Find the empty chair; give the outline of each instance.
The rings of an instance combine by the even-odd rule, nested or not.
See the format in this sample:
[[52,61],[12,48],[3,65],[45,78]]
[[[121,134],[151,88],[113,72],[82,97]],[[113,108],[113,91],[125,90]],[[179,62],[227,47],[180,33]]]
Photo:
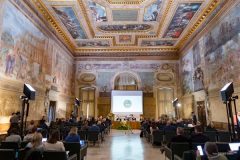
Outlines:
[[226,152],[230,151],[229,143],[219,142],[217,143],[215,144],[217,144],[218,152],[223,152],[228,153]]
[[178,155],[176,156],[181,157],[183,156],[183,152],[190,150],[191,150],[190,144],[188,143],[171,143],[171,144],[170,148],[166,147],[165,150],[165,155],[168,159],[172,160],[174,159],[174,155]]
[[43,160],[43,156],[42,151],[33,149],[27,149],[22,152],[19,152],[19,160]]
[[229,132],[221,131],[219,131],[218,134],[218,142],[230,142],[231,141],[230,134]]
[[67,155],[65,151],[45,151],[44,150],[43,155],[44,160],[77,160],[77,155],[75,154],[71,156],[70,155],[67,159]]
[[15,157],[16,153],[14,149],[0,149],[0,159],[5,160],[15,160]]

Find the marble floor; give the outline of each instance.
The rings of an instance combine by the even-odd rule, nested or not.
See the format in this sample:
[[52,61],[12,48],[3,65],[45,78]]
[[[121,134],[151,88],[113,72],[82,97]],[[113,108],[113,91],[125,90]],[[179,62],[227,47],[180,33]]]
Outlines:
[[85,160],[165,160],[165,155],[161,154],[159,146],[157,147],[152,146],[149,142],[147,142],[145,138],[140,138],[139,133],[140,135],[140,130],[133,130],[134,134],[128,133],[125,134],[125,131],[115,130],[111,130],[110,134],[105,136],[105,141],[103,141],[100,145],[100,147],[97,143],[94,147],[91,143],[89,145],[87,153]]

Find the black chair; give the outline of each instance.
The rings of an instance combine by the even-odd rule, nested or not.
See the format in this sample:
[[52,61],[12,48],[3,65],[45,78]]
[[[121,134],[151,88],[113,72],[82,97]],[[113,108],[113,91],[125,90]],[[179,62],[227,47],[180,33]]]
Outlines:
[[15,160],[16,156],[16,153],[14,149],[0,149],[0,159],[5,160]]
[[77,156],[77,160],[81,160],[85,158],[83,157],[86,156],[87,150],[87,145],[83,146],[81,146],[79,142],[64,142],[64,146],[66,151],[69,151],[69,155],[68,153],[69,156],[76,154]]
[[[25,149],[23,153],[22,154],[24,155],[19,154],[19,160],[40,160],[44,160],[43,157],[42,151],[38,150],[30,149]],[[22,158],[23,156],[23,159]]]
[[81,140],[87,140],[87,131],[85,131],[79,130],[78,133],[80,137]]
[[218,131],[218,142],[230,142],[231,141],[230,134],[229,132],[223,131]]
[[77,155],[75,154],[71,156],[67,157],[67,155],[65,151],[44,151],[43,154],[43,159],[46,160],[77,160]]
[[25,148],[29,142],[28,141],[24,141],[22,142],[21,142],[20,146],[21,148]]
[[205,131],[204,134],[205,135],[208,137],[210,142],[216,142],[217,140],[217,135],[215,131]]
[[151,141],[153,145],[156,144],[160,143],[161,144],[163,140],[163,138],[164,132],[160,130],[154,130],[152,134],[152,140]]
[[230,151],[229,143],[219,142],[217,143],[216,144],[218,148],[218,152],[223,152],[228,153],[226,152]]
[[8,142],[2,141],[1,144],[1,148],[4,149],[15,149],[15,150],[19,149],[19,143],[15,142]]
[[174,155],[174,160],[195,160],[196,158],[195,152],[192,150],[188,150],[190,151],[184,151],[183,153],[183,157],[179,157],[178,155]]
[[169,143],[174,136],[176,136],[176,132],[174,131],[165,131],[164,134],[164,143],[167,144]]
[[176,156],[181,157],[183,156],[183,152],[190,150],[191,150],[190,144],[188,143],[172,143],[169,149],[167,146],[165,149],[165,155],[168,159],[172,160],[174,159],[174,155],[178,155]]
[[96,131],[88,131],[87,135],[87,139],[89,142],[93,142],[95,144],[97,141],[99,144],[99,146],[101,141],[100,132]]

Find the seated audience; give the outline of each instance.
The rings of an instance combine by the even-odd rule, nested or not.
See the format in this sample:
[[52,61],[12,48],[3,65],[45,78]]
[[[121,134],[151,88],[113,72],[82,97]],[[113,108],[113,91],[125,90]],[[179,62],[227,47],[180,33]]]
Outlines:
[[200,143],[204,143],[210,140],[209,139],[206,135],[204,135],[202,131],[202,127],[200,125],[196,125],[194,128],[194,132],[195,132],[191,137],[191,139],[190,137],[191,142]]
[[28,141],[28,142],[32,141],[32,139],[34,135],[34,134],[37,130],[37,128],[35,127],[33,128],[30,130],[29,130],[27,135],[25,136],[24,137],[23,141]]
[[165,127],[164,126],[164,131],[176,131],[176,129],[172,124],[171,126],[171,121],[167,121],[167,123]]
[[66,142],[80,142],[80,138],[77,132],[78,131],[77,127],[72,127],[68,135],[65,139]]
[[93,123],[93,125],[89,127],[88,131],[95,131],[100,132],[100,130],[99,126],[97,126],[95,121],[91,123]]
[[26,147],[27,148],[36,149],[43,150],[42,138],[42,134],[38,132],[35,132],[33,135],[31,142],[28,143]]
[[52,130],[52,132],[50,132],[50,136],[47,142],[46,141],[43,145],[44,150],[60,151],[65,151],[65,148],[62,142],[59,141],[60,137],[60,134],[58,130]]
[[31,119],[30,124],[27,128],[27,131],[30,131],[35,127],[33,119],[32,121]]
[[6,137],[5,141],[8,142],[16,142],[21,143],[22,140],[20,136],[17,128],[12,128],[9,132],[9,136]]
[[[207,156],[208,160],[227,160],[227,157],[222,154],[220,154],[218,153],[218,149],[216,143],[214,142],[206,142],[204,148],[204,150]],[[201,156],[200,156],[199,152],[197,152],[197,156],[196,160],[201,160]]]

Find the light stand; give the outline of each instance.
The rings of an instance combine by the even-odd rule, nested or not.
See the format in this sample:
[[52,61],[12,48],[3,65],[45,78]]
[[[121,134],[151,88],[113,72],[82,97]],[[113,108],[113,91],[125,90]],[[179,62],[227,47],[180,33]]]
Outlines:
[[239,119],[238,121],[238,115],[236,107],[236,99],[238,99],[238,98],[237,94],[236,96],[234,96],[233,95],[232,100],[234,103],[235,116],[236,120],[237,132],[237,139],[240,139],[240,132],[239,121],[238,123]]
[[30,85],[28,84],[24,84],[24,87],[23,92],[25,95],[26,96],[21,96],[20,98],[22,101],[22,110],[21,114],[20,129],[20,134],[23,138],[24,134],[24,130],[26,130],[27,116],[28,118],[29,108],[29,100],[35,100],[35,92],[36,92],[34,88]]
[[232,95],[234,92],[233,83],[231,82],[229,83],[228,83],[222,88],[220,92],[221,92],[221,96],[224,104],[225,103],[226,104],[227,116],[228,123],[228,127],[231,139],[231,141],[232,141],[236,140],[236,136],[234,124],[233,115],[232,107],[231,102],[234,101],[235,111],[236,112],[235,100],[232,99],[236,99],[236,97],[232,97]]
[[178,98],[175,98],[172,102],[173,106],[175,110],[176,118],[181,118],[179,117],[178,108],[180,105]]

